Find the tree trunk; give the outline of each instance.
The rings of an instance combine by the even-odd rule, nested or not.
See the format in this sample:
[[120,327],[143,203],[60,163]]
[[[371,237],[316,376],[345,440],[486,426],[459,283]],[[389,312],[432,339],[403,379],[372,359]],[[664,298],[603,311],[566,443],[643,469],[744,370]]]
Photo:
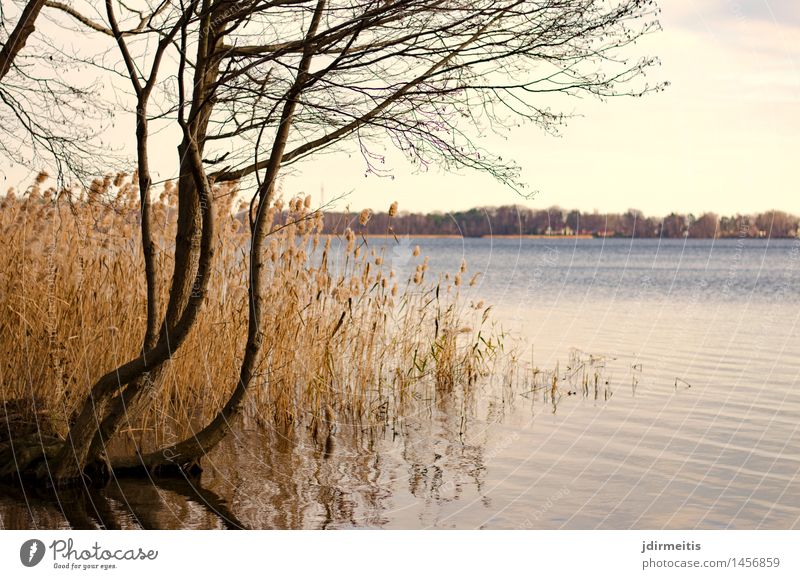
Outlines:
[[[90,445],[106,414],[109,403],[114,393],[145,373],[155,370],[173,355],[186,338],[198,315],[206,294],[214,251],[213,240],[213,214],[209,183],[196,183],[199,198],[198,203],[201,213],[201,234],[199,252],[200,258],[186,305],[174,327],[165,329],[160,334],[156,345],[133,360],[109,372],[96,382],[78,417],[72,426],[63,448],[52,465],[43,464],[36,470],[40,478],[52,477],[54,485],[79,479],[86,464]],[[180,243],[189,244],[187,239]]]
[[[160,303],[155,258],[155,246],[152,230],[152,213],[150,196],[152,181],[149,165],[147,108],[149,95],[149,91],[142,91],[139,95],[137,106],[137,124],[136,128],[138,180],[141,209],[141,231],[147,293],[146,329],[142,349],[142,354],[155,347],[158,340]],[[151,371],[136,379],[113,399],[111,406],[94,436],[87,457],[87,464],[102,458],[102,463],[107,465],[106,452],[106,443],[117,433],[125,415],[137,415],[140,405],[138,396],[131,396],[126,399],[126,392],[131,389],[136,392],[150,389],[150,385],[157,379],[160,368]],[[178,319],[173,319],[170,323],[175,324]]]
[[0,82],[10,69],[17,55],[25,45],[29,36],[35,31],[35,22],[45,3],[45,0],[30,0],[25,7],[16,26],[11,32],[7,41],[0,51]]
[[[148,285],[148,322],[144,348],[140,357],[146,361],[147,368],[145,372],[126,381],[120,381],[117,388],[96,397],[93,391],[76,423],[71,430],[68,442],[73,460],[59,459],[58,478],[73,479],[89,465],[103,477],[108,475],[104,453],[106,444],[118,431],[127,416],[134,416],[140,413],[147,401],[146,393],[152,390],[165,362],[171,357],[186,337],[192,325],[183,327],[181,322],[187,315],[187,311],[200,305],[192,303],[198,292],[198,279],[206,285],[213,255],[212,238],[206,235],[213,221],[213,203],[210,185],[203,169],[201,159],[208,125],[215,101],[214,93],[219,61],[215,54],[221,39],[214,28],[212,16],[207,14],[204,24],[206,33],[198,47],[189,120],[184,126],[184,139],[179,147],[180,167],[175,262],[166,314],[159,333],[154,335],[160,340],[153,340],[153,328],[157,327],[158,306],[149,217],[149,195],[142,194],[143,219],[142,230]],[[140,188],[149,192],[150,182],[147,143],[146,105],[153,77],[140,92],[137,122],[137,145],[140,169]],[[166,347],[167,355],[153,360],[147,359],[161,344]],[[115,391],[121,392],[112,400]]]
[[[207,131],[215,100],[215,85],[219,72],[219,61],[215,54],[223,40],[215,28],[213,16],[209,15],[205,23],[207,44],[201,43],[198,48],[194,80],[194,89],[188,123],[181,143],[178,148],[180,164],[178,188],[179,198],[175,261],[169,299],[162,332],[166,332],[175,325],[185,308],[193,289],[192,276],[200,261],[210,259],[200,251],[201,210],[198,193],[198,182],[208,186],[207,197],[211,206],[211,191],[209,182],[201,161],[195,160],[194,149],[201,160],[205,144]],[[143,410],[147,400],[146,394],[154,388],[163,369],[159,367],[127,386],[115,399],[93,441],[88,457],[89,462],[101,456],[106,444],[118,431],[126,417],[137,416]]]
[[[114,471],[122,473],[143,468],[149,472],[192,468],[227,435],[231,428],[233,420],[240,414],[244,398],[251,384],[260,360],[263,337],[261,327],[263,300],[263,283],[266,260],[264,248],[269,226],[266,217],[274,196],[275,186],[300,93],[308,79],[308,74],[314,49],[308,43],[299,64],[297,77],[287,96],[273,144],[265,176],[258,192],[259,200],[256,219],[252,234],[248,300],[249,310],[247,342],[237,385],[224,407],[210,423],[198,433],[178,443],[149,454],[112,463]],[[316,8],[306,38],[313,37],[318,27],[326,0],[318,0]]]

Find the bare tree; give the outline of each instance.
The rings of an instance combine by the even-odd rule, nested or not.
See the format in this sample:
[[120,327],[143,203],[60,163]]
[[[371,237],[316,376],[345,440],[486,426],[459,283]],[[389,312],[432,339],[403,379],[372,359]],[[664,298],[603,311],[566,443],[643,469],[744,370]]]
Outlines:
[[[261,298],[266,260],[267,210],[274,201],[280,172],[323,150],[338,147],[357,147],[368,171],[385,172],[380,146],[388,142],[402,151],[413,165],[473,168],[484,171],[520,190],[518,167],[480,147],[480,136],[489,131],[503,132],[524,120],[550,132],[556,132],[567,116],[549,106],[547,95],[639,96],[662,86],[645,84],[641,77],[656,59],[625,59],[625,48],[658,27],[656,6],[649,0],[483,0],[467,2],[448,0],[189,0],[161,3],[147,17],[123,8],[124,20],[117,23],[118,4],[113,0],[105,0],[107,25],[93,21],[72,9],[71,17],[97,30],[109,31],[117,45],[137,103],[138,165],[147,164],[147,101],[165,61],[172,67],[161,95],[172,102],[162,114],[180,126],[177,235],[169,302],[157,332],[158,306],[150,302],[147,335],[140,356],[108,372],[95,384],[65,442],[55,450],[45,449],[21,468],[42,479],[51,475],[56,483],[74,480],[100,459],[105,441],[116,433],[127,406],[155,383],[144,375],[154,372],[178,349],[200,311],[214,250],[211,188],[215,182],[241,180],[250,197],[249,323],[238,382],[230,399],[208,425],[192,437],[159,451],[113,462],[115,470],[186,468],[196,463],[227,434],[262,361],[264,304]],[[139,173],[144,211],[150,182],[147,171]]]
[[94,67],[92,62],[76,53],[68,51],[37,31],[37,25],[45,13],[75,12],[65,4],[50,0],[27,0],[14,19],[10,13],[11,2],[4,4],[0,9],[0,156],[36,172],[41,168],[54,169],[63,179],[92,177],[107,168],[106,163],[119,162],[120,158],[102,140],[103,133],[113,122],[115,110],[102,96],[103,84],[90,76],[76,73],[74,69]]

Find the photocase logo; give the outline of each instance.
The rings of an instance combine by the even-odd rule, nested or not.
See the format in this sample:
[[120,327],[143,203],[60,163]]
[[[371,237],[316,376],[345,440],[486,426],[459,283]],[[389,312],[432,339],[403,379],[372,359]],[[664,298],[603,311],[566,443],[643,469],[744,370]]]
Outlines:
[[43,542],[37,539],[30,539],[23,543],[20,549],[20,559],[23,565],[27,567],[33,567],[40,563],[45,554],[45,546]]

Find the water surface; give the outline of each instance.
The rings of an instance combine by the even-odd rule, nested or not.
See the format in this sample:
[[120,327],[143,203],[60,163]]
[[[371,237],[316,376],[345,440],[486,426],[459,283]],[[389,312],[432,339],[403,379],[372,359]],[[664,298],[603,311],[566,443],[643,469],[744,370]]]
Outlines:
[[206,528],[246,526],[260,528],[800,528],[800,328],[800,242],[793,240],[739,240],[411,239],[389,248],[386,256],[400,273],[414,269],[411,247],[418,242],[430,259],[430,271],[455,272],[466,258],[470,274],[483,273],[465,298],[493,303],[496,318],[519,339],[525,359],[544,368],[565,364],[576,350],[606,359],[605,377],[613,396],[563,396],[555,411],[539,397],[486,384],[467,407],[457,400],[439,399],[391,430],[379,431],[344,425],[322,444],[310,442],[301,432],[290,438],[271,432],[241,429],[210,456],[200,481],[120,481],[90,495],[62,495],[61,504],[8,491],[0,494],[0,519],[5,528],[86,526],[133,528]]

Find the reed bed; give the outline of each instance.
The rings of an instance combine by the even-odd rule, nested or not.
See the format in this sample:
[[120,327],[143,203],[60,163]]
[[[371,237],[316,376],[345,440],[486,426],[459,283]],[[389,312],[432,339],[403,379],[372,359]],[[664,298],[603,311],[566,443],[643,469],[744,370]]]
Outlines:
[[[501,334],[495,331],[488,308],[459,298],[460,287],[469,283],[466,263],[459,271],[438,277],[428,271],[427,261],[417,248],[409,257],[413,271],[402,278],[392,267],[384,246],[373,245],[360,233],[370,218],[369,210],[361,213],[336,236],[322,236],[324,213],[312,210],[310,199],[293,198],[270,207],[272,230],[265,248],[271,261],[263,327],[264,353],[258,378],[247,399],[246,420],[287,430],[302,426],[316,432],[343,420],[351,424],[380,424],[431,405],[436,398],[469,391],[496,369],[503,351]],[[62,435],[95,379],[138,354],[145,329],[146,294],[139,224],[139,197],[135,177],[120,173],[99,179],[86,189],[45,187],[47,176],[43,174],[22,195],[11,191],[0,202],[0,356],[0,396],[7,416],[31,413],[47,418],[48,427]],[[200,318],[183,346],[168,363],[143,415],[131,418],[123,431],[147,448],[179,439],[215,415],[236,384],[245,339],[249,234],[236,186],[215,187],[217,249],[209,293]],[[168,182],[152,202],[161,302],[166,304],[174,250],[176,189]]]

